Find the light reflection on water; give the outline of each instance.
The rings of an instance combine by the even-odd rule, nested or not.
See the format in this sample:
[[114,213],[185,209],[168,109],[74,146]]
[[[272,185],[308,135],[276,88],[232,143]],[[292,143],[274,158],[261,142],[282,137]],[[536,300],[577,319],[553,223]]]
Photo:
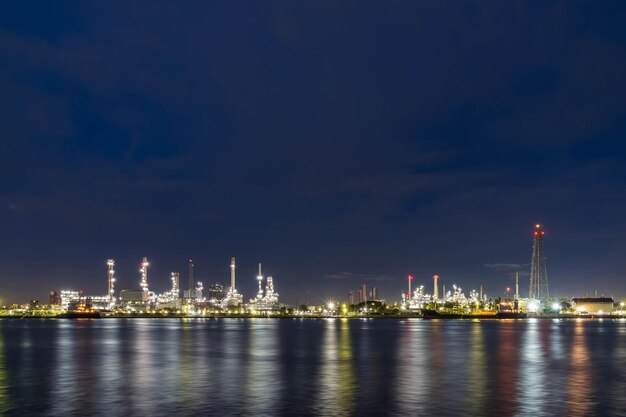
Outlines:
[[218,320],[124,319],[118,320],[0,320],[0,415],[21,416],[30,415],[73,416],[248,415],[252,416],[295,415],[533,415],[626,415],[626,321],[558,320],[491,321],[292,319],[222,319]]
[[[9,387],[9,383],[7,371],[5,364],[5,357],[4,352],[5,350],[3,333],[4,332],[0,331],[0,415],[3,415],[12,409],[11,402],[8,391]],[[0,327],[3,325],[2,321],[0,321]]]
[[324,325],[324,336],[321,347],[322,355],[320,374],[317,383],[317,395],[315,403],[315,413],[322,416],[331,415],[353,415],[356,402],[355,394],[356,384],[356,368],[353,362],[353,354],[350,337],[349,320],[326,319]]

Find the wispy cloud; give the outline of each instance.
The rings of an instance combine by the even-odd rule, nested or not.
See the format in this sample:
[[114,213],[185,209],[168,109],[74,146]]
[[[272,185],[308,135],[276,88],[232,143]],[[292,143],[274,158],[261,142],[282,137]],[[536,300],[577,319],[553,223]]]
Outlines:
[[484,266],[490,269],[497,271],[509,271],[514,270],[512,271],[525,269],[525,266],[521,264],[515,263],[486,263],[488,264],[484,264]]
[[396,281],[396,278],[388,275],[383,275],[367,274],[348,272],[340,272],[327,274],[325,276],[326,279],[340,280],[365,281],[382,281],[387,282],[392,281]]

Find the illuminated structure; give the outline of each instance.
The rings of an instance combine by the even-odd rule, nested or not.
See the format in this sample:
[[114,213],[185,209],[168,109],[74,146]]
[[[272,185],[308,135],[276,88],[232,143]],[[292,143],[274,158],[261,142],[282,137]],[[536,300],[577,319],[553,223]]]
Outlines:
[[188,262],[189,272],[189,278],[188,293],[188,297],[190,300],[194,298],[194,287],[193,270],[194,266],[193,262],[190,258]]
[[230,287],[231,291],[236,289],[236,268],[235,257],[231,257],[230,269],[231,275],[231,285]]
[[438,282],[439,276],[437,275],[435,275],[433,276],[434,284],[433,301],[436,302],[438,301]]
[[107,259],[108,273],[108,294],[109,308],[114,310],[116,303],[114,294],[115,288],[115,271],[114,269],[115,263],[113,259]]
[[278,293],[274,291],[273,280],[272,276],[268,276],[266,282],[266,286],[265,295],[263,299],[264,304],[268,307],[273,308],[278,306],[278,297],[279,297]]
[[261,300],[263,297],[262,282],[263,278],[262,273],[262,265],[260,262],[258,265],[258,274],[257,278],[258,282],[258,290],[256,298],[257,300]]
[[[156,309],[181,309],[182,305],[180,298],[180,289],[179,272],[171,272],[171,289],[165,292],[154,297],[152,293],[150,293],[150,298],[152,301],[156,301]],[[126,294],[127,301],[135,301],[137,300],[131,299],[133,294]]]
[[224,285],[217,283],[208,285],[208,302],[213,305],[221,304],[222,300],[223,300],[225,295],[224,290]]
[[424,308],[427,304],[431,303],[431,296],[425,293],[424,285],[421,285],[414,291],[411,297],[407,297],[404,301],[405,304],[409,310],[415,310]]
[[222,301],[222,308],[237,306],[243,304],[243,296],[236,291],[235,280],[235,272],[236,268],[235,261],[235,257],[231,257],[230,269],[231,271],[231,285],[226,295]]
[[50,299],[49,303],[50,305],[61,306],[61,296],[59,291],[51,290],[50,293]]
[[120,299],[121,305],[125,310],[130,311],[146,311],[149,300],[149,292],[141,290],[121,290],[120,293]]
[[414,278],[412,275],[408,275],[408,297],[411,298],[412,296],[412,292],[411,285]]
[[171,275],[171,279],[172,285],[170,293],[170,296],[172,300],[177,300],[179,297],[179,273],[177,272],[172,272]]
[[199,301],[204,301],[202,293],[203,293],[203,283],[199,281],[196,284],[196,286],[194,294],[195,299]]
[[79,302],[80,298],[80,293],[79,291],[69,290],[61,290],[60,294],[61,304],[61,305],[63,309],[67,309],[70,303],[72,303]]
[[533,250],[531,264],[529,295],[529,299],[534,300],[545,301],[549,296],[546,262],[546,258],[543,252],[543,237],[545,233],[541,225],[537,224],[533,233]]
[[263,294],[262,283],[263,276],[261,270],[261,263],[259,263],[259,274],[257,277],[259,288],[256,298],[250,300],[249,308],[258,311],[271,311],[279,308],[279,304],[278,299],[279,295],[274,291],[273,280],[272,276],[268,276],[266,280],[265,295]]
[[457,287],[454,283],[453,290],[443,294],[443,303],[453,303],[459,306],[464,307],[468,306],[469,303],[465,295],[462,291],[462,287]]
[[575,309],[578,314],[611,314],[614,309],[614,302],[613,298],[609,297],[581,297],[577,298],[573,298],[573,305]]
[[147,293],[149,292],[148,281],[148,268],[149,264],[147,260],[147,257],[143,257],[143,261],[142,261],[140,270],[139,270],[141,274],[141,279],[140,284],[142,291],[146,292]]
[[482,301],[484,301],[477,291],[474,289],[473,288],[470,292],[468,302],[472,305],[476,307],[477,305],[477,303],[479,303]]

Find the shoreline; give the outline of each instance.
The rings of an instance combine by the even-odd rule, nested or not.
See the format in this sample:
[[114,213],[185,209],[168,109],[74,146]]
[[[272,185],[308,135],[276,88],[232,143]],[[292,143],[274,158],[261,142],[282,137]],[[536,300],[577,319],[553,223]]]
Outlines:
[[608,320],[626,319],[626,316],[612,315],[535,315],[522,318],[512,318],[478,315],[470,315],[459,317],[445,317],[447,316],[425,318],[421,315],[387,316],[372,315],[368,316],[313,316],[291,315],[283,315],[267,316],[263,315],[255,316],[239,314],[210,315],[202,316],[192,316],[169,314],[138,314],[134,315],[106,315],[99,317],[68,317],[64,315],[52,316],[0,316],[0,320],[30,320],[34,319],[47,320],[90,320],[113,319],[143,319],[147,318],[156,319],[222,319],[228,318],[239,319],[344,319],[352,320],[365,319],[399,320],[408,319],[421,319],[427,321],[490,321],[513,320],[520,321],[536,319],[545,320],[563,319],[568,320],[584,319],[589,320],[610,319]]

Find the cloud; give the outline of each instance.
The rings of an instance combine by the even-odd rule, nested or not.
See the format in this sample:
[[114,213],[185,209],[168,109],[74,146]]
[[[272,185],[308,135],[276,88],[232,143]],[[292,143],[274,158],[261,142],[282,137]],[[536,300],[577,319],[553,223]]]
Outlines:
[[326,274],[325,277],[327,279],[339,280],[368,281],[381,281],[383,282],[396,281],[396,279],[388,275],[363,274],[359,273],[345,272],[334,273]]
[[486,263],[488,264],[484,264],[484,266],[490,269],[497,271],[501,271],[520,270],[525,268],[524,265],[516,263]]

